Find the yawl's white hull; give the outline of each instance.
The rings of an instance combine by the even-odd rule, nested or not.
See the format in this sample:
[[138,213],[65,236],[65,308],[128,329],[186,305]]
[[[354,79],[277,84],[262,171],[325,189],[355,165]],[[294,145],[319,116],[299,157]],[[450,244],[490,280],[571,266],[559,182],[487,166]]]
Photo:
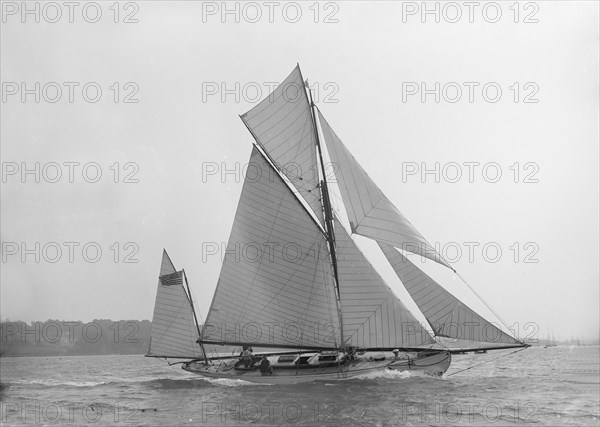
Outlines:
[[356,362],[346,365],[297,369],[291,368],[285,368],[275,369],[273,375],[262,375],[258,369],[252,370],[241,370],[233,368],[234,362],[208,366],[203,362],[189,362],[182,365],[183,369],[191,373],[210,378],[227,379],[238,379],[256,383],[279,384],[290,384],[310,382],[318,380],[343,380],[388,369],[392,370],[418,372],[433,376],[442,376],[450,366],[451,360],[451,352],[436,352],[428,354],[408,354],[403,358],[389,358],[379,361],[360,359]]
[[293,369],[276,369],[273,375],[262,375],[258,369],[254,370],[238,370],[231,368],[228,369],[215,366],[207,366],[202,362],[192,362],[184,364],[182,368],[187,371],[192,373],[210,378],[231,379],[238,379],[256,383],[279,384],[292,384],[316,381],[317,380],[337,380],[346,379],[386,369],[390,362],[388,359],[383,361],[363,361],[344,366],[339,366]]

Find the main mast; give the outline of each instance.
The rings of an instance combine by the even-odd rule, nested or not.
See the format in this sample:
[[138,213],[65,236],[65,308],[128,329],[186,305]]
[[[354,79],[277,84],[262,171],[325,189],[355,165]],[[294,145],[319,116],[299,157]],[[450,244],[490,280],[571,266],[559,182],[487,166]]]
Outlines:
[[318,132],[316,120],[315,105],[312,96],[312,91],[308,88],[300,70],[300,75],[305,85],[309,95],[310,105],[310,110],[315,136],[316,146],[318,154],[322,177],[320,184],[324,213],[326,236],[329,246],[334,276],[335,286],[336,302],[340,327],[341,348],[345,350],[342,312],[339,283],[336,252],[335,247],[335,237],[333,223],[333,217],[331,203],[328,190],[325,168],[320,140]]

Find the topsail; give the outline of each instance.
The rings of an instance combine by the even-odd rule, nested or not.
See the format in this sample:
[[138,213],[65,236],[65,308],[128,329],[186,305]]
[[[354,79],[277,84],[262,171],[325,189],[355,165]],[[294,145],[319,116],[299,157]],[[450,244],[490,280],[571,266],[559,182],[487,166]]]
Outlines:
[[316,135],[309,104],[299,66],[297,66],[292,72],[272,93],[253,108],[241,116],[241,118],[270,159],[274,162],[278,170],[286,176],[308,204],[319,220],[323,223],[322,205],[320,199],[317,159],[315,148],[316,140]]

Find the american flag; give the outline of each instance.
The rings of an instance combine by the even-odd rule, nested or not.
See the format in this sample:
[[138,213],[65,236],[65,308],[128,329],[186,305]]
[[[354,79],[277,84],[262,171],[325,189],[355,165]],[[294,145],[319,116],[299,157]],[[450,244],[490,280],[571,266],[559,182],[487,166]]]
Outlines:
[[161,285],[164,286],[183,285],[183,271],[178,271],[180,272],[177,272],[161,276],[159,278]]

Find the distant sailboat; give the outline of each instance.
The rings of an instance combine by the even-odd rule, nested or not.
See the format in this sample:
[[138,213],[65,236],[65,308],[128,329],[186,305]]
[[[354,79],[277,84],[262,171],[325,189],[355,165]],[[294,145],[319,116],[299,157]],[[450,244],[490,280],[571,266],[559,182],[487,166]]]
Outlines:
[[[216,378],[238,378],[254,382],[285,383],[348,378],[383,369],[420,371],[441,376],[450,366],[452,352],[525,347],[529,346],[484,319],[422,271],[407,257],[410,252],[451,268],[381,191],[347,149],[317,108],[298,66],[270,95],[241,117],[255,141],[250,157],[248,172],[242,190],[220,275],[206,320],[201,328],[197,320],[185,272],[176,270],[167,254],[163,253],[153,320],[152,339],[147,356],[186,359],[181,368],[199,375]],[[375,241],[396,274],[426,319],[433,334],[421,325],[390,288],[353,240],[352,233]],[[345,230],[340,212],[332,210],[330,185],[339,187],[350,230]],[[444,338],[464,340],[468,345],[452,351],[440,342]],[[324,151],[335,166],[335,181],[327,178]],[[246,352],[250,347],[261,350],[265,358]],[[238,351],[246,350],[244,360],[238,358]]]
[[550,339],[550,335],[548,334],[547,338],[547,342],[544,348],[555,347],[557,346],[556,339],[555,341],[554,335],[552,335],[552,339]]

